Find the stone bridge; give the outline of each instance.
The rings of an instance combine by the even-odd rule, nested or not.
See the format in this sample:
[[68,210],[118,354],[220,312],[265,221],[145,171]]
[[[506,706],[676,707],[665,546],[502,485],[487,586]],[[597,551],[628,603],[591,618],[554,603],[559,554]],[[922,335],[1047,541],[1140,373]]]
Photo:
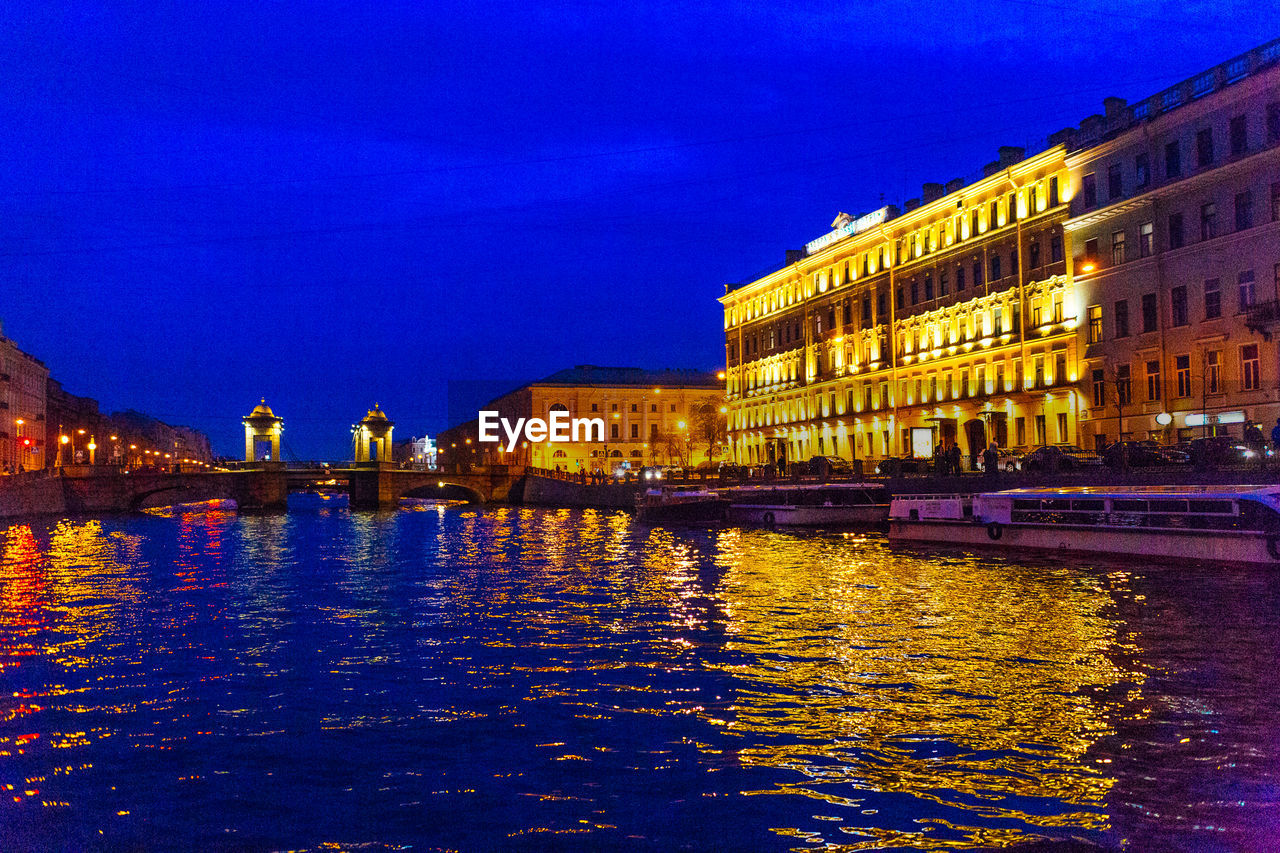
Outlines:
[[503,501],[510,498],[513,487],[523,477],[523,469],[505,466],[454,473],[401,469],[387,463],[362,463],[340,467],[315,465],[303,467],[269,462],[234,470],[165,472],[149,471],[126,471],[100,466],[82,466],[66,469],[63,476],[32,478],[27,483],[10,482],[5,501],[0,501],[0,516],[56,513],[85,514],[135,511],[145,506],[157,506],[216,499],[233,499],[242,510],[285,510],[289,493],[317,487],[348,492],[353,509],[394,507],[402,497],[461,499],[473,502]]

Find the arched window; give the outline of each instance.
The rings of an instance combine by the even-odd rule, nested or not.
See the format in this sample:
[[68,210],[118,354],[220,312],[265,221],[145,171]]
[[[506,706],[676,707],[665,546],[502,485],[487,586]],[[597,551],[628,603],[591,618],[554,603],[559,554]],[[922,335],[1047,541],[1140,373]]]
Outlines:
[[567,455],[565,451],[561,449],[556,449],[553,454],[553,458],[566,458]]

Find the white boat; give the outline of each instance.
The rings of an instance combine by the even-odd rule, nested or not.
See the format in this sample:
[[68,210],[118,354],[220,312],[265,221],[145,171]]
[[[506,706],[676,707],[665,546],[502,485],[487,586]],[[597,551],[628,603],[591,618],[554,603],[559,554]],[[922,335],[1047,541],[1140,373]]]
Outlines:
[[1280,565],[1280,486],[1237,486],[1098,488],[1094,487],[1017,489],[973,495],[905,495],[893,498],[889,516],[890,540],[1055,550],[1221,563]]
[[728,520],[732,523],[786,526],[869,526],[882,523],[888,518],[889,494],[883,485],[868,483],[836,483],[832,484],[791,484],[745,485],[720,490],[720,494],[729,501]]

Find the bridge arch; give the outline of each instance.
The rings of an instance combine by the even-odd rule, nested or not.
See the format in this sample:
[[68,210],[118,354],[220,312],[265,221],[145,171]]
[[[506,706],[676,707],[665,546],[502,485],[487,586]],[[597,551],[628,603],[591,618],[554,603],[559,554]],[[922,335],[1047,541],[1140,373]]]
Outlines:
[[418,485],[405,489],[398,496],[402,498],[421,499],[465,500],[470,503],[483,503],[487,501],[486,496],[472,487],[444,480],[430,485]]

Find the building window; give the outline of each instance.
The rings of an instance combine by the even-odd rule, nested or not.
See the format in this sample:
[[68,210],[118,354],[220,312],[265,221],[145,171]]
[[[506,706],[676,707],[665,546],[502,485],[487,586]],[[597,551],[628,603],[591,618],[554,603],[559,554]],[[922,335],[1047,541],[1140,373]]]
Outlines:
[[1097,205],[1097,197],[1096,178],[1094,174],[1088,174],[1083,177],[1082,185],[1083,205],[1085,209],[1091,209]]
[[1272,103],[1267,105],[1266,119],[1268,145],[1280,142],[1280,103]]
[[1064,412],[1060,412],[1056,414],[1058,441],[1066,444],[1069,440],[1068,431],[1068,415]]
[[1253,228],[1253,198],[1250,190],[1235,195],[1235,227],[1237,231]]
[[1111,246],[1111,259],[1112,265],[1119,265],[1124,263],[1125,259],[1125,232],[1122,230],[1113,232]]
[[1165,173],[1167,179],[1175,179],[1181,177],[1181,165],[1179,144],[1176,140],[1166,144],[1165,149]]
[[1154,252],[1154,227],[1152,222],[1148,222],[1140,224],[1139,237],[1139,249],[1140,257],[1150,257]]
[[876,296],[876,318],[884,318],[887,313],[885,302],[886,302],[885,291],[877,291]]
[[1143,188],[1147,187],[1150,181],[1150,168],[1149,155],[1145,152],[1137,155],[1135,159],[1135,182],[1137,188]]
[[1127,300],[1118,300],[1115,304],[1114,316],[1115,318],[1115,338],[1123,338],[1129,336],[1129,320]]
[[973,276],[973,283],[975,287],[980,287],[984,285],[983,274],[983,268],[982,263],[979,261],[974,263],[972,268]]
[[1204,315],[1206,320],[1221,317],[1221,301],[1220,282],[1218,278],[1204,280]]
[[995,305],[992,309],[992,317],[993,335],[999,335],[1003,334],[1003,309],[1001,305]]
[[618,410],[618,404],[616,403],[612,403],[611,406],[611,412],[617,412]]
[[1169,237],[1168,244],[1170,250],[1182,248],[1185,244],[1184,226],[1183,213],[1174,213],[1169,216]]
[[1061,324],[1064,319],[1064,294],[1060,291],[1053,295],[1052,300],[1052,322],[1056,324]]
[[1241,347],[1241,365],[1242,391],[1259,391],[1260,385],[1259,349],[1257,344],[1249,344]]
[[1092,238],[1085,241],[1083,261],[1087,265],[1097,265],[1099,251],[1097,238]]
[[1212,133],[1211,129],[1207,128],[1197,132],[1196,137],[1197,164],[1199,168],[1207,167],[1212,165],[1214,160],[1214,151]]
[[1238,274],[1239,311],[1243,312],[1255,304],[1256,300],[1255,282],[1253,270],[1245,270]]
[[1108,167],[1108,194],[1109,200],[1113,201],[1121,198],[1123,189],[1121,168],[1119,164],[1114,164]]
[[1061,235],[1056,234],[1050,236],[1050,259],[1052,263],[1057,263],[1063,261],[1063,247]]
[[633,440],[639,437],[639,424],[634,423],[630,425],[630,436]]
[[1157,308],[1157,300],[1155,292],[1142,295],[1143,333],[1147,333],[1156,331],[1158,327]]
[[1031,269],[1038,269],[1041,265],[1041,249],[1039,240],[1032,240],[1029,245],[1029,263]]
[[1161,399],[1161,389],[1160,362],[1157,360],[1148,360],[1146,364],[1147,390],[1147,400],[1152,401],[1157,401]]
[[926,273],[924,280],[924,297],[926,301],[930,301],[934,299],[934,288],[932,276]]
[[1205,371],[1205,394],[1215,394],[1220,393],[1220,375],[1221,355],[1221,351],[1209,351],[1205,353],[1206,360]]
[[[630,411],[634,413],[638,412],[638,404],[632,403],[630,406]],[[770,346],[773,347],[773,338],[774,330],[770,329]]]
[[999,255],[992,255],[990,259],[990,267],[991,265],[990,277],[993,282],[997,281],[1002,278],[1001,269],[1001,259]]
[[1202,241],[1211,239],[1217,236],[1216,217],[1216,206],[1213,202],[1209,202],[1202,205],[1200,209],[1200,238]]
[[652,413],[656,413],[658,410],[657,404],[650,403],[650,410],[648,410]]
[[1010,259],[1010,275],[1018,275],[1019,271],[1019,258],[1018,251],[1016,248],[1011,252]]
[[966,288],[966,272],[964,266],[959,266],[956,270],[956,288],[957,292],[964,291]]
[[1123,364],[1116,367],[1116,381],[1117,401],[1118,405],[1123,406],[1131,403],[1132,395],[1132,386],[1131,367],[1127,364]]
[[[1038,328],[1042,323],[1042,307],[1039,299],[1031,299],[1031,309],[1030,318],[1032,328]],[[997,334],[1001,333],[997,330]]]
[[1175,372],[1177,392],[1177,397],[1190,397],[1192,393],[1191,382],[1190,355],[1179,355],[1175,357]]
[[1026,429],[1024,417],[1017,417],[1015,420],[1015,432],[1016,444],[1019,446],[1026,446]]
[[1012,223],[1017,219],[1017,199],[1015,193],[1010,193],[1007,200],[1007,217],[1006,221]]
[[611,438],[616,439],[620,438],[620,425],[615,423],[611,425]]
[[917,281],[913,280],[910,285],[911,302],[912,306],[918,304],[919,300],[919,285]]
[[599,411],[598,407],[598,403],[591,403],[590,406],[590,410],[593,412],[597,412]]
[[1059,186],[1057,176],[1051,176],[1049,182],[1049,202],[1050,208],[1059,205]]
[[1033,380],[1035,388],[1043,388],[1046,386],[1045,363],[1045,359],[1044,355],[1035,355],[1033,359],[1033,371],[1034,373]]
[[903,288],[899,287],[895,289],[895,305],[897,310],[902,310],[904,307]]
[[1046,427],[1046,416],[1038,413],[1035,417],[1036,445],[1043,445],[1047,444]]
[[659,425],[656,423],[651,423],[650,425],[649,436],[650,440],[654,440],[658,438],[659,430]]
[[1102,318],[1100,305],[1093,305],[1088,307],[1088,319],[1087,342],[1091,344],[1099,343],[1102,338]]
[[1171,325],[1175,327],[1188,325],[1187,294],[1187,287],[1182,285],[1171,288]]
[[1232,156],[1238,156],[1247,152],[1247,127],[1245,114],[1231,118],[1229,125],[1230,148]]
[[1092,372],[1092,403],[1093,407],[1098,408],[1105,406],[1106,402],[1105,387],[1106,389],[1105,376],[1105,372],[1101,369],[1094,369]]

